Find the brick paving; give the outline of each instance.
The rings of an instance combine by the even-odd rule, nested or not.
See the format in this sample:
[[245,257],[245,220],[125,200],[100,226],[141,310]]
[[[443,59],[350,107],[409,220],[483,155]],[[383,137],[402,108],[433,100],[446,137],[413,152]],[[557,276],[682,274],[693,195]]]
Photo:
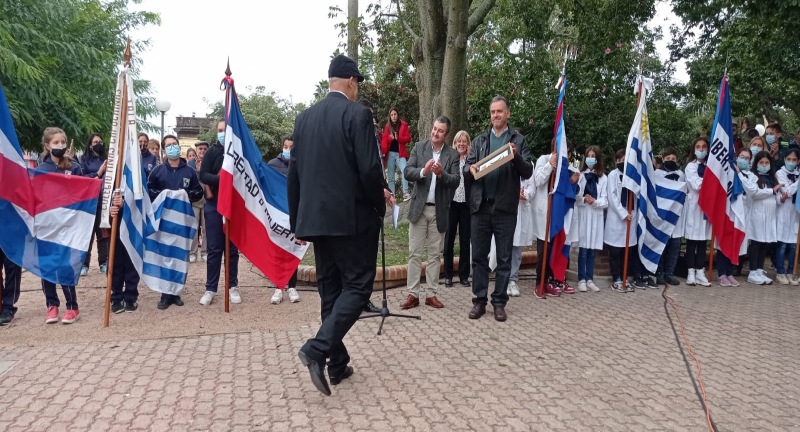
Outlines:
[[[704,415],[658,289],[620,295],[607,290],[541,301],[531,295],[532,280],[523,280],[523,297],[510,299],[507,323],[494,322],[491,313],[477,321],[468,320],[470,290],[459,287],[439,290],[445,309],[416,308],[423,321],[388,319],[382,336],[375,336],[378,320],[359,321],[346,339],[356,374],[335,388],[330,398],[317,393],[295,355],[300,345],[316,331],[318,296],[306,290],[299,305],[268,306],[263,281],[250,272],[243,272],[242,294],[246,302],[227,315],[221,312],[221,299],[210,309],[195,304],[201,290],[195,287],[184,308],[157,316],[156,295],[144,292],[138,313],[112,317],[112,329],[100,329],[100,290],[83,289],[81,301],[88,306],[81,321],[72,326],[44,325],[43,298],[27,276],[19,318],[10,328],[0,328],[0,431],[125,431],[129,430],[294,431],[559,431],[563,430],[592,431],[707,431]],[[703,367],[703,375],[713,416],[720,431],[800,431],[800,372],[799,288],[773,286],[768,288],[745,285],[738,288],[670,288],[672,295],[680,306],[688,335]],[[389,295],[393,312],[405,296],[405,289],[393,289]],[[154,335],[143,331],[143,327],[164,329]],[[224,321],[213,335],[214,324]]]

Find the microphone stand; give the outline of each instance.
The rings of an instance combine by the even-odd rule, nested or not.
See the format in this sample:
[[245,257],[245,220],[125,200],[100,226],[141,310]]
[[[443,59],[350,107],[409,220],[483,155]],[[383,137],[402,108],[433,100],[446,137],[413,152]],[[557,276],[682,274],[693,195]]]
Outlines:
[[391,317],[408,318],[420,320],[421,316],[408,315],[391,313],[388,308],[387,299],[385,251],[384,223],[382,219],[381,230],[381,245],[382,267],[382,305],[379,312],[377,312],[361,315],[358,320],[363,319],[381,317],[381,320],[377,335],[381,335],[384,323],[387,317]]

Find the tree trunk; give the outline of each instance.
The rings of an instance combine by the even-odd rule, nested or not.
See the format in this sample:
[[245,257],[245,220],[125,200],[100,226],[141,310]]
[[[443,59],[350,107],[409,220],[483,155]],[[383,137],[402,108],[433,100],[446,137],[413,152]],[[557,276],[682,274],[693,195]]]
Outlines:
[[360,38],[358,33],[359,31],[358,26],[359,22],[358,5],[358,0],[348,0],[348,32],[347,51],[347,55],[358,64],[358,56],[359,42]]

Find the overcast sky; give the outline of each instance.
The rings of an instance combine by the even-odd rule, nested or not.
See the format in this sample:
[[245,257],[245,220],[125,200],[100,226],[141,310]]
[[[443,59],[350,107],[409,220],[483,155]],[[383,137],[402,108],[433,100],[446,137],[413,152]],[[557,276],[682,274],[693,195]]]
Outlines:
[[[346,1],[302,0],[257,2],[250,0],[144,0],[134,8],[160,13],[162,25],[148,27],[133,34],[134,39],[151,39],[151,46],[147,52],[141,54],[143,65],[141,71],[142,78],[151,81],[154,96],[169,100],[172,106],[167,114],[165,123],[168,130],[175,125],[175,116],[205,116],[209,110],[209,104],[223,99],[223,93],[218,89],[229,56],[234,79],[239,92],[247,92],[247,87],[263,86],[282,97],[298,102],[310,102],[317,82],[326,78],[330,55],[341,43],[334,25],[344,18],[328,18],[329,5],[338,3],[346,10]],[[662,1],[658,7],[658,14],[652,23],[666,27],[675,20],[667,3]],[[659,47],[664,58],[667,54],[665,40]],[[685,73],[680,71],[677,78],[686,81]],[[365,10],[368,1],[361,0],[359,5]]]

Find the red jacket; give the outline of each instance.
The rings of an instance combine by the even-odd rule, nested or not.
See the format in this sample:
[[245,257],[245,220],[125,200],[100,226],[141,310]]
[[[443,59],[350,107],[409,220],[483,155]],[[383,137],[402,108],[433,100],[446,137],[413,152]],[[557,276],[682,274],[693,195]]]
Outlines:
[[[409,153],[406,145],[411,142],[411,137],[409,128],[407,122],[401,120],[401,124],[398,137],[399,157],[409,159]],[[392,141],[390,124],[388,122],[385,126],[381,141],[381,156],[388,155],[389,149]]]

